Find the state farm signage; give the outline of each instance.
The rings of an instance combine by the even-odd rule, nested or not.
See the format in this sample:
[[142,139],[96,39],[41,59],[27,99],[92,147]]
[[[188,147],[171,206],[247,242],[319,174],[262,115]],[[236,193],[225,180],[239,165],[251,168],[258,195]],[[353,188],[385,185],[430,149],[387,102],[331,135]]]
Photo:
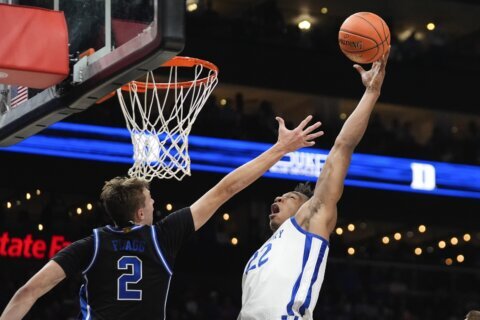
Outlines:
[[53,235],[48,239],[33,239],[32,235],[28,234],[24,237],[10,237],[9,232],[3,232],[0,238],[0,257],[15,258],[40,259],[51,258],[59,251],[70,244],[71,242],[65,240],[64,236],[60,235]]

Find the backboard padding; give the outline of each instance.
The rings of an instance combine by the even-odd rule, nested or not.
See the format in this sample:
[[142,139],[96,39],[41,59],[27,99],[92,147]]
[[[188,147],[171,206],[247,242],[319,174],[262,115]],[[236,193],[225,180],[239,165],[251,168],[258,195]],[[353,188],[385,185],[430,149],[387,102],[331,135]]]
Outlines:
[[[111,30],[113,50],[105,55],[98,57],[83,70],[81,82],[73,83],[72,77],[61,83],[39,93],[20,106],[13,112],[0,113],[0,146],[7,146],[18,142],[42,130],[52,124],[67,117],[72,114],[83,111],[93,105],[98,100],[124,84],[136,79],[159,66],[182,51],[185,41],[184,33],[185,5],[184,1],[174,0],[129,1],[125,0],[112,1],[112,5],[127,1],[128,5],[135,4],[139,8],[143,8],[141,3],[147,3],[153,7],[153,13],[147,13],[154,20],[142,19],[144,13],[138,13],[138,20],[135,12],[115,12],[111,10],[113,24],[102,31]],[[122,28],[122,23],[131,26],[136,26],[138,32],[144,24],[149,26],[140,33],[135,35],[134,29],[129,35],[118,35],[118,28]],[[97,40],[85,41],[85,44],[75,43],[75,50],[87,50],[82,45],[89,46]],[[71,0],[62,0],[66,3],[84,4],[79,1]],[[97,1],[87,0],[86,3],[103,3],[103,1]],[[102,49],[102,40],[95,49]],[[69,34],[73,35],[75,30],[69,30]],[[77,55],[77,51],[69,54]],[[72,62],[71,72],[74,70]],[[59,8],[62,9],[62,1]]]

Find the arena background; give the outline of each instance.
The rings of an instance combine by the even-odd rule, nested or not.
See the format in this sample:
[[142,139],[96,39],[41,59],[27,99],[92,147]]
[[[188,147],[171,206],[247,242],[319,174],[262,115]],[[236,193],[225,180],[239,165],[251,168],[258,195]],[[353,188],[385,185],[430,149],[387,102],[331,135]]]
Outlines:
[[[353,109],[363,90],[359,77],[336,45],[338,28],[346,17],[357,11],[372,11],[383,17],[392,30],[392,50],[382,94],[366,135],[358,148],[357,153],[466,165],[473,170],[472,181],[480,179],[480,122],[478,97],[480,64],[480,1],[437,1],[292,1],[199,0],[195,10],[186,14],[187,43],[182,54],[212,61],[220,67],[220,83],[194,125],[192,135],[271,143],[276,139],[275,114],[284,117],[291,126],[310,113],[323,122],[325,136],[318,140],[316,147],[326,150],[330,148],[345,118]],[[479,291],[480,201],[478,197],[450,196],[347,186],[339,206],[338,230],[332,235],[326,276],[315,312],[315,319],[462,319],[469,310],[480,308]],[[291,189],[300,181],[262,178],[225,205],[183,248],[178,258],[167,307],[169,319],[235,319],[240,307],[242,271],[250,256],[269,237],[268,222],[269,207],[275,196]],[[0,181],[0,236],[42,239],[50,249],[52,239],[74,241],[88,235],[92,228],[107,223],[97,197],[104,181],[127,172],[129,165],[114,163],[0,151],[2,173]],[[224,174],[193,170],[193,175],[182,180],[154,181],[152,187],[158,219],[179,208],[189,205],[221,179]],[[0,307],[1,311],[16,290],[47,261],[48,257],[37,257],[22,252],[0,256]],[[78,281],[65,281],[39,301],[25,319],[72,319],[79,313]],[[126,126],[115,98],[69,118],[68,122],[115,127]],[[310,30],[299,30],[297,23],[304,18],[313,22]],[[436,28],[430,32],[425,26],[435,22]],[[41,1],[25,3],[42,6]]]

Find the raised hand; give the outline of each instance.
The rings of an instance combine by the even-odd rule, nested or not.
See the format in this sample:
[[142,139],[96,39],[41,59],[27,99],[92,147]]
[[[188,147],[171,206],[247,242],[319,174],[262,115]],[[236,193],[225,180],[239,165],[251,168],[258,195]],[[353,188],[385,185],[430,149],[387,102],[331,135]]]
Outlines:
[[312,120],[312,116],[308,115],[295,129],[292,130],[286,129],[284,120],[280,117],[275,117],[279,124],[278,137],[277,144],[283,148],[287,154],[289,152],[295,151],[303,147],[312,147],[315,143],[313,140],[323,135],[325,133],[322,131],[314,131],[321,126],[321,122],[317,122],[307,127],[308,123]]
[[388,58],[390,51],[389,47],[382,58],[377,61],[373,63],[371,69],[367,71],[363,69],[360,65],[355,64],[353,67],[361,74],[362,82],[367,89],[367,90],[380,93],[383,82],[385,75],[385,70]]

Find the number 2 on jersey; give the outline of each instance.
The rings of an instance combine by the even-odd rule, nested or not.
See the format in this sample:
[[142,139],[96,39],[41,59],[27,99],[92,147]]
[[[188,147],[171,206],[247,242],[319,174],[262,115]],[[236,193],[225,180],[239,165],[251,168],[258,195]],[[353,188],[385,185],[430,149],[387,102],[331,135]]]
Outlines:
[[127,270],[117,280],[117,300],[142,300],[142,290],[134,290],[128,288],[129,284],[135,284],[139,282],[142,278],[142,261],[138,257],[134,256],[122,256],[117,262],[117,270]]
[[[257,251],[255,253],[248,263],[246,269],[245,274],[248,274],[248,272],[255,269],[260,267],[268,261],[268,259],[267,255],[271,249],[273,244],[269,243],[268,244]],[[256,259],[258,257],[260,256],[260,257],[257,263]],[[260,252],[264,252],[260,255]]]

